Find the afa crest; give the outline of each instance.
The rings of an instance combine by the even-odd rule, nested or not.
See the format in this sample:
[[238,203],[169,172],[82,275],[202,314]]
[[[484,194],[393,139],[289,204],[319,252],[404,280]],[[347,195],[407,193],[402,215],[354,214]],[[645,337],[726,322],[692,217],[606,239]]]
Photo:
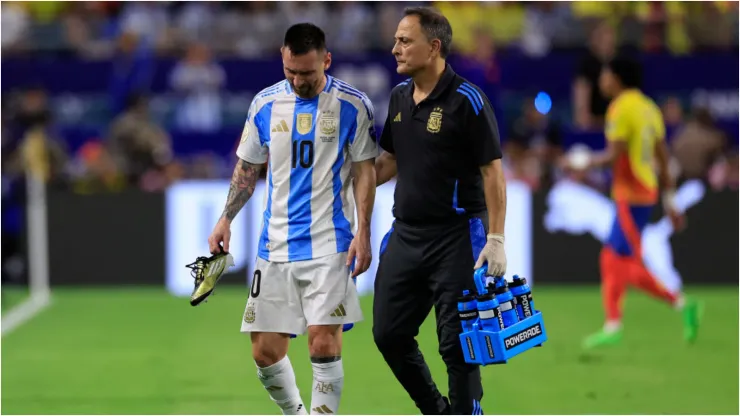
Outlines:
[[311,113],[298,113],[297,116],[297,132],[302,135],[308,134],[311,130],[313,126],[313,121]]
[[254,304],[250,303],[247,306],[244,317],[244,322],[249,324],[254,323],[256,316]]
[[325,113],[320,116],[319,121],[319,127],[322,134],[326,135],[330,135],[335,133],[338,125],[338,121],[336,117],[329,113]]
[[436,107],[431,113],[428,120],[427,125],[427,130],[432,133],[437,133],[441,130],[442,122],[442,108]]

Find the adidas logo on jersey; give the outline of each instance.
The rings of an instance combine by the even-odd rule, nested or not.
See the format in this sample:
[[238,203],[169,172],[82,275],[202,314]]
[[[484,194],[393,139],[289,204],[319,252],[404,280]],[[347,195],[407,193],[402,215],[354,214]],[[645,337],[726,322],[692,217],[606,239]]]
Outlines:
[[312,411],[313,412],[320,414],[333,414],[333,411],[325,404],[318,407],[313,408]]
[[393,122],[401,122],[401,113],[399,112],[393,120]]
[[274,133],[279,132],[286,132],[286,133],[290,131],[287,124],[285,120],[281,120],[278,124],[273,127],[271,131]]
[[333,317],[345,317],[346,315],[346,311],[343,305],[341,304],[339,304],[339,305],[335,310],[330,316]]

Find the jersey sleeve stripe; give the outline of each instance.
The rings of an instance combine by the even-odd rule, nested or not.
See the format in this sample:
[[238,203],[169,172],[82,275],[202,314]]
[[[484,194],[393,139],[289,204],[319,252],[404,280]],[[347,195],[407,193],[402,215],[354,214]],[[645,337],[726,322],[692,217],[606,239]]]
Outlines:
[[263,98],[282,92],[284,86],[285,86],[284,82],[279,83],[273,86],[269,87],[257,94],[256,98],[260,99]]
[[327,75],[327,83],[324,89],[324,92],[326,92],[330,91],[334,80],[333,76]]
[[362,92],[356,88],[352,86],[346,82],[335,78],[335,82],[339,85],[357,94],[363,95],[362,94]]
[[469,84],[467,83],[463,83],[460,87],[470,92],[474,98],[476,98],[478,104],[480,109],[484,108],[484,103],[480,94],[476,89]]
[[373,120],[373,116],[369,106],[367,102],[367,98],[360,94],[363,93],[356,93],[352,91],[348,90],[339,84],[338,79],[335,86],[335,88],[339,91],[349,95],[360,99],[364,106],[369,120]]
[[469,92],[462,89],[463,88],[458,88],[457,91],[458,92],[467,97],[471,104],[476,115],[478,115],[480,111],[480,109],[476,101]]
[[472,85],[466,82],[461,85],[467,88],[470,92],[474,94],[474,96],[477,100],[480,106],[480,108],[483,108],[484,104],[484,102],[478,89]]

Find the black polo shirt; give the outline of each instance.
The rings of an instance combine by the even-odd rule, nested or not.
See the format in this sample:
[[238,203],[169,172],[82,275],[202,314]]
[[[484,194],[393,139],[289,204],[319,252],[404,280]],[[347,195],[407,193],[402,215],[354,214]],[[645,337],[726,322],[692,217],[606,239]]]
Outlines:
[[417,105],[413,99],[414,84],[410,79],[393,88],[389,105],[389,111],[380,140],[380,147],[396,156],[398,172],[395,192],[394,215],[397,220],[410,225],[438,224],[453,221],[462,215],[480,213],[486,209],[480,167],[502,157],[497,123],[490,103],[484,93],[476,86],[456,74],[448,64],[440,80],[430,95]]

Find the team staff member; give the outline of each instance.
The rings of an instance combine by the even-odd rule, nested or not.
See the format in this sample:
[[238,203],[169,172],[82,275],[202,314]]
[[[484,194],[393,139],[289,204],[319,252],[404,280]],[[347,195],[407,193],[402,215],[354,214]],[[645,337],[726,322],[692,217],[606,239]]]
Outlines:
[[[461,327],[457,313],[457,299],[464,289],[474,290],[473,269],[487,262],[489,274],[499,276],[505,274],[504,231],[506,197],[497,124],[490,104],[479,88],[457,75],[445,61],[450,49],[452,31],[448,20],[436,10],[427,8],[409,8],[398,26],[392,51],[397,61],[397,72],[412,77],[392,90],[388,114],[380,141],[383,151],[376,163],[377,183],[381,185],[397,175],[394,206],[395,223],[381,257],[375,284],[373,336],[376,344],[390,368],[423,414],[481,414],[482,389],[479,367],[465,363],[459,339]],[[448,369],[449,402],[437,389],[415,340],[418,330],[434,304],[436,313],[439,351]]]

